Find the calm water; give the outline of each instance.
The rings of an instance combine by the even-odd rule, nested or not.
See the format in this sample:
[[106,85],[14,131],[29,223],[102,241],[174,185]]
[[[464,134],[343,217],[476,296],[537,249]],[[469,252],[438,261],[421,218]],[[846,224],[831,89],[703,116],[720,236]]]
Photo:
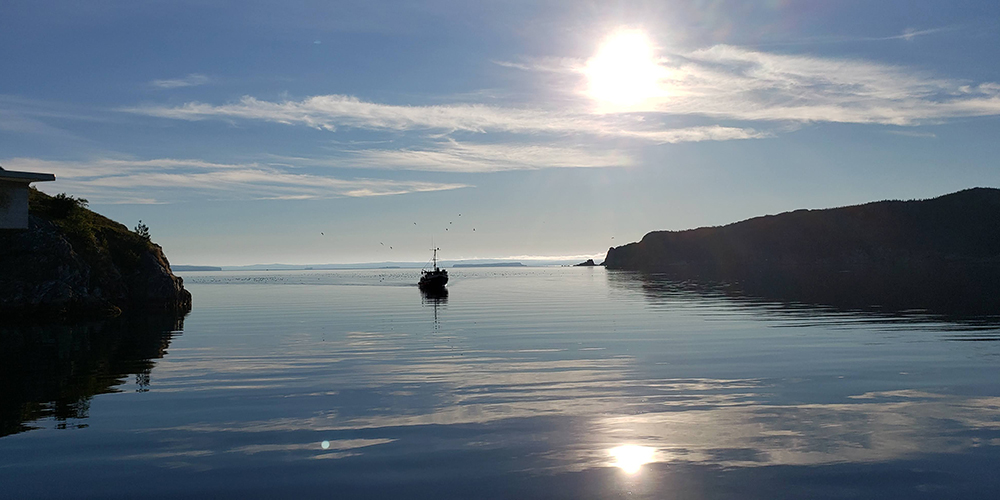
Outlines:
[[415,288],[416,270],[184,273],[196,307],[182,322],[171,318],[69,328],[3,328],[3,435],[0,439],[0,498],[152,497],[273,498],[818,498],[996,498],[1000,492],[1000,332],[991,318],[941,318],[923,313],[851,313],[828,308],[731,298],[717,289],[698,288],[594,268],[454,269],[447,297],[426,297]]

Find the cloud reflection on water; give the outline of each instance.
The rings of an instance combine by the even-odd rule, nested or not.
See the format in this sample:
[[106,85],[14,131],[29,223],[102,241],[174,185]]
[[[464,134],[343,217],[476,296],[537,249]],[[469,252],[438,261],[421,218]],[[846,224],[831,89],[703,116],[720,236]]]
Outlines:
[[[106,452],[156,466],[194,470],[239,471],[294,463],[294,469],[356,479],[351,471],[368,470],[376,478],[438,478],[455,470],[498,477],[548,476],[603,471],[634,483],[651,480],[666,469],[693,467],[763,470],[767,467],[892,464],[933,455],[968,456],[1000,445],[1000,400],[977,376],[990,373],[991,363],[969,353],[996,354],[992,343],[939,342],[954,332],[908,332],[905,319],[892,323],[899,333],[875,338],[865,316],[829,314],[817,308],[769,316],[770,305],[747,306],[720,295],[647,295],[641,283],[580,286],[573,277],[584,279],[603,269],[542,271],[559,277],[507,285],[502,279],[459,282],[435,322],[433,305],[408,287],[362,287],[283,287],[280,297],[254,292],[253,286],[200,285],[203,312],[196,310],[181,343],[156,365],[151,391],[135,402],[149,419],[136,419],[114,434],[118,447]],[[244,307],[237,316],[212,303],[211,291]],[[289,302],[267,309],[254,301],[285,300]],[[494,295],[505,286],[515,290],[497,301]],[[986,371],[960,371],[978,362]],[[625,445],[636,453],[610,455]]]
[[[463,430],[471,426],[489,434],[508,436],[510,426],[529,425],[534,438],[549,443],[549,449],[533,453],[532,470],[576,471],[613,465],[627,471],[637,470],[636,462],[654,461],[653,453],[643,451],[642,460],[625,455],[609,464],[607,452],[628,442],[642,450],[656,450],[655,461],[709,464],[740,467],[884,462],[933,453],[961,453],[1000,441],[1000,398],[941,394],[917,390],[878,391],[849,395],[837,402],[787,403],[774,399],[774,382],[755,379],[663,379],[638,377],[634,358],[625,356],[585,359],[546,359],[536,352],[466,351],[459,355],[447,347],[417,349],[400,347],[413,339],[397,333],[353,332],[328,348],[341,355],[323,371],[318,364],[302,361],[303,352],[289,357],[298,363],[265,365],[272,375],[286,381],[309,377],[315,385],[336,384],[340,392],[313,392],[296,396],[314,401],[315,415],[183,425],[156,430],[167,433],[230,440],[219,435],[237,433],[241,442],[255,442],[253,435],[277,436],[321,432],[334,437],[364,432],[380,444],[396,443],[415,432],[431,433],[438,445],[460,449],[478,445]],[[242,450],[298,449],[273,445],[245,445]],[[370,399],[343,400],[344,392],[361,391]],[[236,390],[245,386],[220,384],[209,390]],[[264,381],[268,375],[255,370],[253,380]],[[215,359],[217,370],[230,365]],[[214,385],[224,379],[209,376]],[[378,453],[394,453],[388,447]]]

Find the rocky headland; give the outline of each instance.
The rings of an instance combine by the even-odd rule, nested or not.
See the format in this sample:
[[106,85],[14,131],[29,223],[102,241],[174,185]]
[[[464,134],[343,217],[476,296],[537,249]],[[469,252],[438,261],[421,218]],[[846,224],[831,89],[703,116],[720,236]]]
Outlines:
[[29,228],[24,230],[0,230],[0,317],[12,320],[105,318],[117,316],[125,312],[185,312],[191,308],[191,295],[183,286],[183,280],[172,273],[169,263],[160,246],[150,241],[147,228],[140,225],[134,231],[86,208],[86,200],[60,195],[52,197],[32,188],[29,197]]
[[806,302],[836,303],[852,307],[882,306],[895,308],[944,306],[1000,314],[1000,282],[1000,189],[974,188],[927,200],[874,202],[856,206],[816,210],[800,210],[750,219],[719,227],[708,227],[682,231],[657,231],[646,234],[641,241],[609,249],[605,264],[610,269],[637,271],[676,280],[721,281],[735,283],[752,294]]

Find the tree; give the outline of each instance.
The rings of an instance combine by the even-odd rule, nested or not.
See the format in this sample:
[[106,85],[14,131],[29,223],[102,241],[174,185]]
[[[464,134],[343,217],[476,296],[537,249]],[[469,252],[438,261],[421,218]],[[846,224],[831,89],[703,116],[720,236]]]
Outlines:
[[149,241],[150,239],[149,227],[139,220],[139,222],[135,228],[134,227],[134,232],[145,240]]

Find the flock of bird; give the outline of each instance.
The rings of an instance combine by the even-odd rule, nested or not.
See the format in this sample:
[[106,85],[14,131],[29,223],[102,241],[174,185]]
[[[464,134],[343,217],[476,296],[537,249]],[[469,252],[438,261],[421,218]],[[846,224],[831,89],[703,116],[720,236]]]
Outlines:
[[[380,241],[380,243],[379,241],[380,246],[385,247],[385,243]],[[453,225],[453,221],[448,221],[449,226]],[[393,250],[393,246],[389,245],[391,246],[388,246],[389,250]],[[477,230],[474,227],[471,229],[473,233]],[[325,236],[325,232],[320,232],[321,236]],[[449,231],[449,230],[448,226],[444,228],[445,231]],[[414,226],[418,225],[417,222],[413,222]],[[463,215],[460,213],[458,213],[458,217],[460,217]],[[614,237],[612,235],[611,240],[614,240]]]
[[[385,243],[380,241],[380,243],[379,241],[380,246],[385,247]],[[325,236],[325,232],[320,232],[320,236]],[[453,221],[449,221],[448,223],[449,225],[453,225]],[[445,231],[449,231],[449,227],[444,227]],[[394,248],[391,245],[387,247],[391,250]],[[476,232],[476,228],[472,228],[472,232]],[[463,215],[460,213],[457,214],[460,218]],[[417,226],[417,222],[413,222],[413,225]]]

